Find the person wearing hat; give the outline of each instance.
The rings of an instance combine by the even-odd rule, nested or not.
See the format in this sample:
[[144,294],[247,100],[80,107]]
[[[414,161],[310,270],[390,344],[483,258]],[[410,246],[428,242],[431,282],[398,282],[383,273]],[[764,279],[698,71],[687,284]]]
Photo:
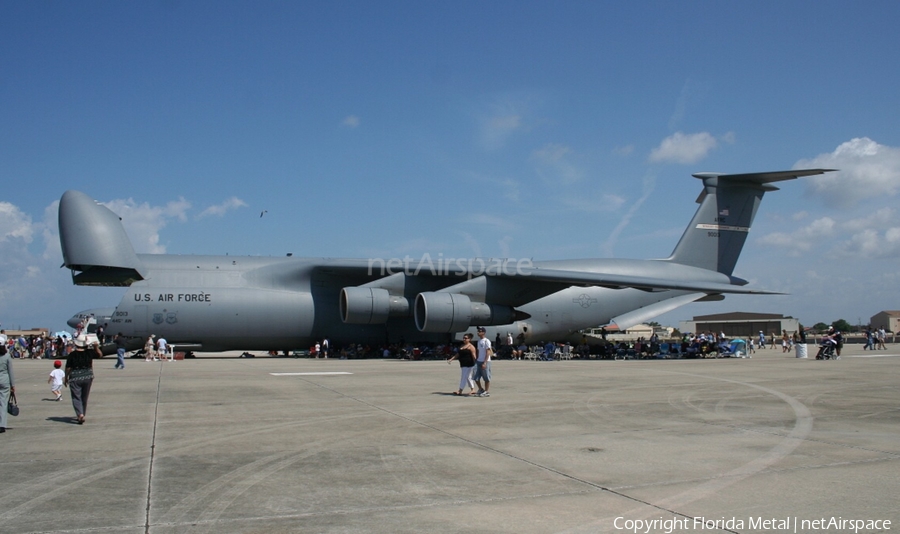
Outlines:
[[841,353],[844,343],[844,339],[842,334],[840,330],[834,328],[832,325],[829,332],[831,336],[835,343],[835,347],[836,359],[840,359]]
[[48,382],[51,386],[51,392],[56,396],[55,401],[61,401],[63,384],[65,376],[65,372],[61,369],[62,363],[59,359],[54,362],[54,370],[50,372]]
[[0,433],[6,432],[7,422],[7,408],[10,397],[15,395],[15,383],[11,358],[8,352],[6,344],[0,345]]
[[478,396],[483,397],[490,397],[489,391],[491,376],[490,372],[492,349],[490,340],[486,338],[486,331],[484,327],[478,326],[477,333],[479,338],[476,345],[477,351],[477,356],[474,379],[479,388]]
[[154,342],[155,335],[151,334],[147,339],[145,343],[144,349],[145,355],[145,361],[149,362],[156,359],[155,346],[155,340]]
[[76,337],[74,341],[75,350],[70,353],[66,362],[64,385],[68,387],[70,391],[73,407],[76,413],[77,424],[85,423],[86,410],[94,376],[92,366],[92,360],[95,353],[99,357],[103,357],[97,342],[89,350],[87,337],[83,334]]

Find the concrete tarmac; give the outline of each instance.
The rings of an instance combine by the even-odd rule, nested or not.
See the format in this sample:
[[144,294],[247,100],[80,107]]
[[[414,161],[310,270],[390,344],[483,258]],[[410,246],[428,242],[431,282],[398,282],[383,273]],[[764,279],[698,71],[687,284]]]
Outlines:
[[841,361],[801,360],[777,350],[759,350],[751,359],[647,361],[495,361],[491,398],[455,397],[460,367],[437,361],[200,358],[172,363],[128,359],[125,370],[114,370],[115,357],[97,361],[86,425],[76,425],[67,389],[62,402],[54,402],[46,382],[51,362],[14,360],[21,414],[0,438],[0,532],[247,533],[295,532],[332,533],[363,532],[580,533],[613,532],[880,532],[900,529],[897,499],[900,469],[900,347],[891,345],[888,351],[870,352],[848,346]]

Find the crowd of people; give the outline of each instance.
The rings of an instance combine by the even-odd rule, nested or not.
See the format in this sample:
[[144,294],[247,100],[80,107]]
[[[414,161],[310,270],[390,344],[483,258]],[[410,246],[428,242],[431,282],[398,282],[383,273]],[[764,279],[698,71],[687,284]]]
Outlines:
[[0,329],[0,334],[4,339],[3,343],[10,357],[16,359],[52,359],[66,356],[74,349],[73,338],[63,336],[39,336],[35,335],[29,336],[7,336],[4,331]]
[[866,343],[863,349],[866,350],[887,350],[885,344],[887,333],[883,325],[876,330],[869,325],[865,330]]

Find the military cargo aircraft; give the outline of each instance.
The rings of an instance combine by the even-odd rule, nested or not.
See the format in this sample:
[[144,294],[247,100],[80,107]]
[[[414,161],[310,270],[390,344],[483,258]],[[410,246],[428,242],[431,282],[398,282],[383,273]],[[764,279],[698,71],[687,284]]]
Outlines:
[[500,331],[528,344],[562,338],[583,329],[613,324],[623,329],[694,301],[720,300],[727,294],[774,294],[746,287],[747,282],[732,274],[764,193],[779,189],[771,183],[832,171],[828,168],[743,174],[694,173],[703,183],[698,209],[669,258],[652,260],[592,259],[541,261],[483,258],[461,259],[425,256],[419,259],[344,259],[136,254],[118,216],[80,191],[65,191],[59,205],[59,228],[64,261],[77,285],[120,286],[129,288],[109,319],[108,331],[140,339],[155,333],[184,351],[273,350],[304,348],[326,337],[334,343],[448,342],[479,326],[487,326],[489,339]]

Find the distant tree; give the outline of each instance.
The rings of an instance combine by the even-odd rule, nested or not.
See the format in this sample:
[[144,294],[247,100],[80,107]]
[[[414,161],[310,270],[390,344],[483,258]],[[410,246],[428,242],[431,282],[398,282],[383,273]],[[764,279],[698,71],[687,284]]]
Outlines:
[[844,319],[839,319],[831,325],[834,326],[835,330],[838,330],[842,332],[849,332],[853,331],[853,327]]
[[654,321],[652,321],[648,323],[648,326],[655,327],[657,327],[661,326],[658,322]]
[[828,329],[828,325],[822,322],[818,322],[820,323],[816,323],[813,327],[813,330],[818,333],[822,333],[826,331]]

